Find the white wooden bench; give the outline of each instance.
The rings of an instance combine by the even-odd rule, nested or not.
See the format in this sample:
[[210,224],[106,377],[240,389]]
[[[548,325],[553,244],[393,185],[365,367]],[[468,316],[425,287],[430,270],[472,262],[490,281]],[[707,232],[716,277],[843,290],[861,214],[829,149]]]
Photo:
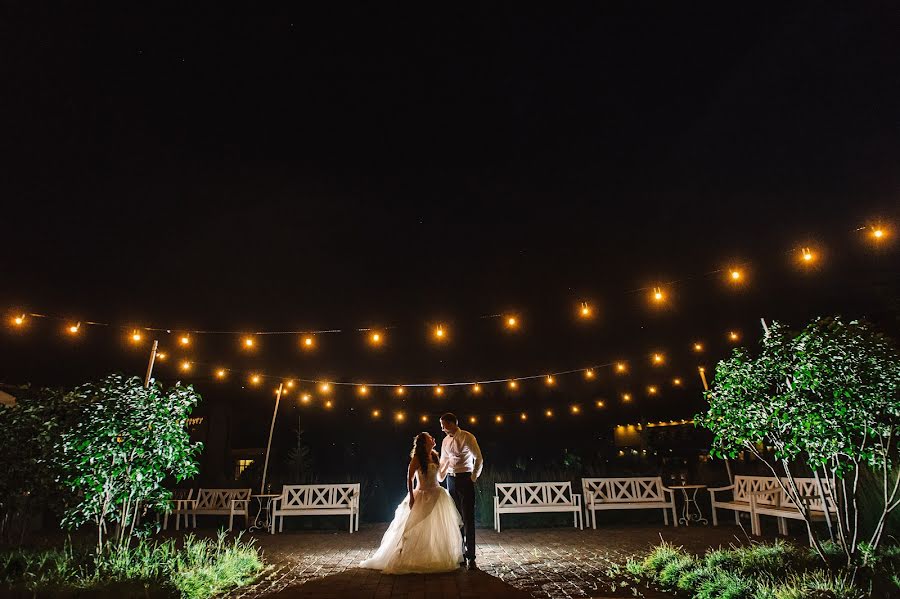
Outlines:
[[[782,488],[778,487],[772,491],[758,491],[750,494],[752,532],[757,535],[761,535],[760,516],[763,515],[776,517],[778,521],[778,532],[783,535],[788,535],[786,519],[804,520],[796,504]],[[805,502],[810,520],[824,520],[826,516],[826,503],[822,501],[818,481],[813,478],[795,478],[794,482],[800,499]],[[827,501],[827,512],[832,514],[836,513],[837,507],[830,495],[828,481],[822,480],[822,489]],[[790,482],[785,476],[780,479],[786,487],[790,489]]]
[[228,531],[232,530],[234,515],[242,515],[245,519],[245,523],[249,528],[249,508],[251,489],[206,489],[200,488],[195,499],[186,500],[188,503],[187,514],[193,516],[193,525],[196,529],[196,515],[227,515],[229,519]]
[[534,483],[495,483],[494,510],[495,531],[500,532],[500,514],[505,513],[571,512],[573,512],[574,526],[583,530],[582,505],[581,496],[573,492],[571,482],[538,482]]
[[[757,495],[757,502],[761,505],[767,504],[774,505],[776,496],[772,493],[765,493],[778,486],[774,477],[738,475],[734,477],[734,483],[727,486],[708,489],[710,495],[713,526],[718,526],[717,509],[725,509],[734,511],[736,525],[740,523],[740,512],[752,514],[751,495],[763,492]],[[731,499],[720,499],[719,494],[731,491]],[[755,529],[751,520],[751,528]]]
[[278,531],[283,532],[284,516],[329,515],[349,515],[350,520],[349,529],[350,534],[359,529],[360,493],[360,483],[350,483],[346,484],[300,485],[284,485],[281,496],[271,499],[270,533],[274,534],[276,519],[280,518]]
[[181,517],[184,516],[184,522],[186,529],[189,525],[189,513],[194,502],[192,501],[193,489],[173,489],[172,496],[168,507],[164,513],[162,526],[163,530],[167,530],[168,521],[170,514],[175,516],[175,531],[180,530],[180,525]]
[[585,509],[590,515],[592,528],[596,530],[596,510],[642,509],[662,509],[664,522],[668,526],[668,509],[672,512],[673,526],[677,527],[678,523],[673,490],[663,486],[661,477],[631,477],[627,478],[583,478],[582,481]]

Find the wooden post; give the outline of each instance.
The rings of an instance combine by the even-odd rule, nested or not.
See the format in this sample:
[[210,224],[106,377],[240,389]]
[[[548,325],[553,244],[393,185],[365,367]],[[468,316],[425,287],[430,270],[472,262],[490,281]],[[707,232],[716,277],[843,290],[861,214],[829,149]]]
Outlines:
[[152,346],[148,363],[144,384],[144,388],[148,388],[149,386],[151,376],[154,365],[158,347],[158,340],[154,340]]
[[[734,484],[734,479],[731,468],[729,459],[725,457],[725,463],[727,474],[729,480],[729,484]],[[708,384],[705,375],[705,369],[701,365],[698,369],[703,385],[705,391],[709,390]]]
[[276,400],[272,418],[266,451],[261,485],[260,490],[260,494],[265,494],[265,486],[267,474],[267,469],[269,458],[272,438],[280,400],[283,390],[283,383],[280,382],[278,390],[277,388]]

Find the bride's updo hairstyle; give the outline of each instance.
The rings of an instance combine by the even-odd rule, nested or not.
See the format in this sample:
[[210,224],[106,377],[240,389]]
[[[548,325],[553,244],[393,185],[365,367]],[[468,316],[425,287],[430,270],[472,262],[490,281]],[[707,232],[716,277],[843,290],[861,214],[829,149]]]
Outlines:
[[436,451],[432,450],[431,452],[431,456],[428,456],[426,452],[426,436],[430,434],[426,432],[422,432],[417,434],[413,441],[413,447],[409,457],[417,457],[419,461],[419,467],[421,468],[423,476],[427,474],[427,469],[429,462],[438,462],[438,457]]

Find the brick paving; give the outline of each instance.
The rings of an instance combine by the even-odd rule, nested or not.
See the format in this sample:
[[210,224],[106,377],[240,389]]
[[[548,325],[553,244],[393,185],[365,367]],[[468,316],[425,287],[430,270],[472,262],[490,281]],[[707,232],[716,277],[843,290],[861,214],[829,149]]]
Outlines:
[[[357,563],[373,554],[387,525],[370,525],[351,535],[345,532],[287,532],[273,536],[263,533],[256,536],[268,568],[257,582],[227,595],[231,599],[284,598],[337,599],[436,599],[485,597],[504,598],[633,597],[633,588],[612,589],[607,569],[614,564],[622,564],[630,556],[643,552],[662,538],[692,551],[701,552],[709,547],[747,542],[744,533],[735,525],[715,527],[610,526],[584,531],[564,528],[542,529],[509,529],[497,534],[492,530],[478,529],[478,572],[459,571],[443,574],[392,576],[358,568]],[[644,593],[648,597],[667,597],[662,594]]]

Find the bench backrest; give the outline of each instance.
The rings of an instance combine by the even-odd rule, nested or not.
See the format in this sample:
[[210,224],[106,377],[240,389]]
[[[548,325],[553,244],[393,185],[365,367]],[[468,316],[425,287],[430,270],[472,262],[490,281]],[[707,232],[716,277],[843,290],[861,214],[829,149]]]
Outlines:
[[230,510],[232,500],[237,499],[249,500],[251,493],[251,489],[198,489],[196,510]]
[[750,503],[750,494],[760,491],[772,489],[772,493],[757,496],[756,501],[758,505],[772,506],[779,504],[779,494],[780,490],[774,477],[737,475],[734,479],[734,483],[735,487],[733,496],[735,501]]
[[192,498],[194,490],[193,488],[186,489],[182,488],[177,488],[172,490],[171,495],[172,500],[188,500]]
[[[815,478],[796,478],[795,476],[794,481],[800,496],[808,498],[807,503],[810,509],[818,511],[825,511],[823,502],[820,495],[819,484]],[[831,498],[829,481],[822,479],[822,489],[827,500],[829,511],[835,512],[837,508],[832,498]],[[794,508],[796,507],[795,503],[782,490],[781,503],[782,506]],[[789,481],[786,477],[782,477],[782,481],[785,486],[790,489]]]
[[592,495],[603,502],[608,503],[625,503],[666,501],[663,490],[661,477],[630,477],[628,478],[583,478],[582,483],[585,501]]
[[360,494],[360,483],[349,483],[345,484],[303,485],[283,485],[280,509],[321,509],[349,507]]
[[512,483],[495,483],[495,493],[498,498],[499,507],[510,506],[536,506],[573,505],[574,501],[572,494],[571,482],[560,482]]

